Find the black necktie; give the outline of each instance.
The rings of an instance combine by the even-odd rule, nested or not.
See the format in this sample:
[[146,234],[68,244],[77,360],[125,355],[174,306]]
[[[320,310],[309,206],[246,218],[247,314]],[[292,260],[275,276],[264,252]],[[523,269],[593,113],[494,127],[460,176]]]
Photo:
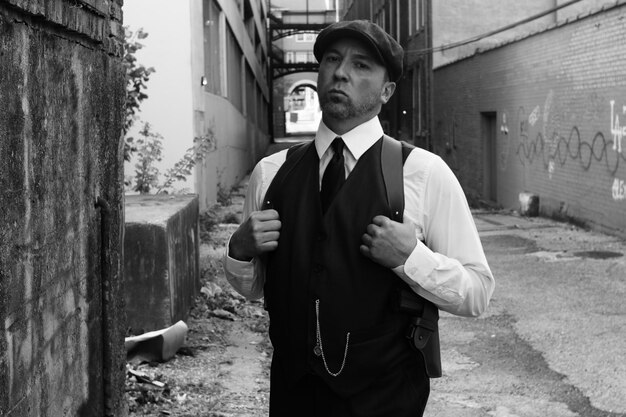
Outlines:
[[325,213],[332,200],[345,181],[345,174],[343,150],[344,146],[343,140],[339,137],[336,137],[330,146],[333,148],[334,154],[328,164],[323,175],[321,189],[322,212]]

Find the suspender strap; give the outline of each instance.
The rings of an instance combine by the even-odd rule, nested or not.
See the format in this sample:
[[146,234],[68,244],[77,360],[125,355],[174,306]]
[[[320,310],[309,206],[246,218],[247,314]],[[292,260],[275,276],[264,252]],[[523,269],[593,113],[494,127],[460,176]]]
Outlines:
[[392,214],[391,219],[397,222],[402,222],[404,209],[403,169],[403,163],[402,146],[400,142],[386,135],[383,136],[381,155],[381,167],[386,190],[388,203],[391,209]]
[[[411,324],[407,333],[407,338],[411,340],[412,346],[424,356],[427,374],[432,378],[440,377],[442,373],[441,368],[438,326],[439,313],[437,307],[433,303],[423,299],[410,290],[401,290],[400,297],[400,307],[411,315]],[[387,198],[391,211],[391,219],[398,222],[403,222],[404,200],[403,155],[401,142],[384,135],[381,152],[381,167],[387,194]]]

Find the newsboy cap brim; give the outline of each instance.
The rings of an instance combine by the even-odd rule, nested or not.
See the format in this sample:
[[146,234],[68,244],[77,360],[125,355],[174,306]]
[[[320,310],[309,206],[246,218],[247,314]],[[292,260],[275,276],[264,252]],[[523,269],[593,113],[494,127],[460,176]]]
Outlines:
[[342,21],[332,24],[325,28],[318,34],[314,47],[314,55],[320,63],[323,56],[329,46],[339,39],[348,37],[362,40],[376,55],[379,60],[388,70],[389,76],[392,81],[398,81],[402,75],[404,51],[400,44],[390,35],[379,26],[367,20],[355,20],[351,21]]

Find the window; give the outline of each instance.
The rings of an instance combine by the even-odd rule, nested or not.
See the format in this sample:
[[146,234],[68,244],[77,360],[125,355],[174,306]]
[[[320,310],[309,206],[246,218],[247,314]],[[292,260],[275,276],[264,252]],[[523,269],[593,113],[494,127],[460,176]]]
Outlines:
[[306,51],[296,51],[295,54],[295,63],[306,63],[308,58],[308,52]]
[[244,13],[243,14],[243,18],[244,24],[248,33],[248,35],[253,43],[254,45],[255,39],[255,26],[254,15],[250,1],[251,0],[245,0],[243,6]]
[[417,134],[421,134],[423,129],[423,98],[422,67],[418,63],[413,71],[413,114],[413,131]]
[[235,37],[229,25],[227,28],[226,44],[227,58],[227,96],[229,100],[239,111],[243,113],[242,66],[243,54]]
[[400,41],[401,39],[401,19],[400,0],[396,0],[394,7],[394,12],[395,20],[394,18],[395,23],[396,33],[396,40]]
[[316,35],[311,33],[297,33],[295,36],[295,41],[298,42],[314,42],[316,38]]
[[223,94],[221,86],[221,67],[222,63],[221,54],[221,48],[222,40],[220,36],[221,30],[221,12],[213,0],[204,0],[203,14],[204,26],[204,75],[207,81],[204,91],[219,95]]
[[264,96],[259,86],[257,84],[256,90],[257,112],[257,125],[260,131],[264,133],[268,133],[269,129],[268,112],[268,104],[265,100]]
[[257,120],[256,107],[256,99],[255,95],[256,91],[256,84],[254,74],[250,66],[246,64],[245,66],[246,70],[245,72],[246,78],[246,88],[244,92],[246,96],[246,116],[249,122],[256,124]]
[[415,6],[415,27],[416,31],[417,31],[421,30],[424,26],[424,4],[423,0],[417,0]]
[[285,53],[285,63],[289,64],[295,62],[294,52],[293,51],[289,51]]

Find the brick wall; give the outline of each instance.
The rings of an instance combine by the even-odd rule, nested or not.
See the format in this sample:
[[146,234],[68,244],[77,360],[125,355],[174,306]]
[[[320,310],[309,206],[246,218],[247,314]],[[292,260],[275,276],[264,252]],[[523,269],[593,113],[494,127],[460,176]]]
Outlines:
[[[505,207],[519,208],[518,193],[525,191],[539,194],[542,212],[577,219],[596,227],[622,235],[626,234],[625,198],[626,156],[619,146],[626,121],[626,43],[626,3],[620,1],[600,10],[595,10],[574,20],[498,48],[487,50],[436,70],[434,75],[435,149],[453,168],[471,199],[488,198],[490,181],[495,184],[493,199]],[[493,150],[490,154],[487,138],[490,128],[494,133]]]
[[122,104],[124,97],[124,71],[121,60],[122,46],[122,0],[4,0],[0,8],[0,416],[126,416],[124,401],[124,322],[120,293],[123,180],[121,149]]

